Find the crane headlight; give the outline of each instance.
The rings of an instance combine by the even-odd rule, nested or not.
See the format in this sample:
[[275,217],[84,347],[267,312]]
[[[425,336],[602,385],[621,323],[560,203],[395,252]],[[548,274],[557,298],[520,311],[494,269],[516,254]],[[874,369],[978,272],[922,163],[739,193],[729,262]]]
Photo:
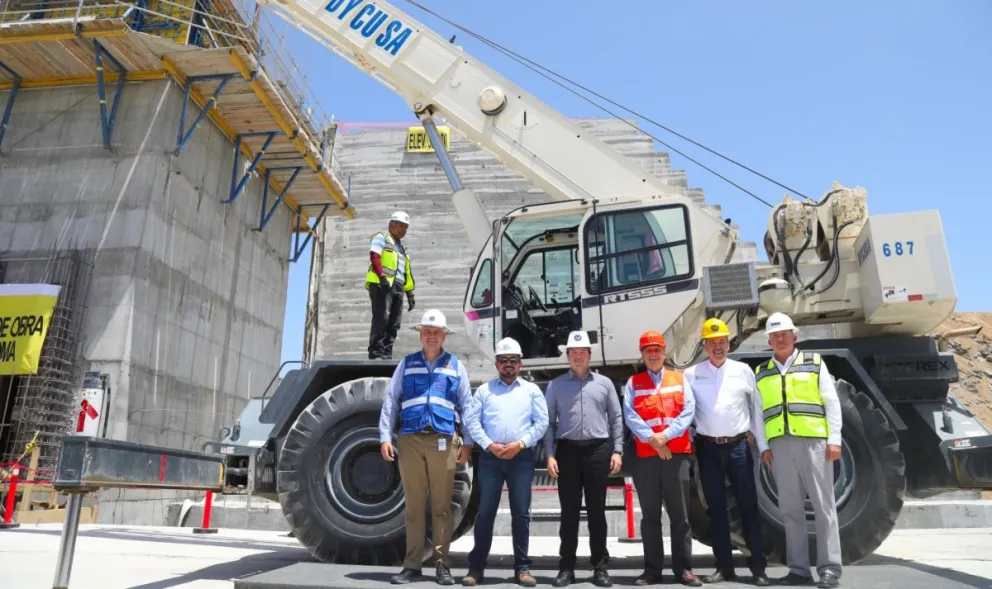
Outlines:
[[506,97],[504,92],[498,87],[490,86],[481,91],[478,98],[478,105],[483,113],[490,116],[499,114],[506,105]]
[[776,312],[788,313],[792,311],[793,296],[788,282],[780,278],[770,278],[760,284],[758,288],[759,300],[759,306],[769,314]]

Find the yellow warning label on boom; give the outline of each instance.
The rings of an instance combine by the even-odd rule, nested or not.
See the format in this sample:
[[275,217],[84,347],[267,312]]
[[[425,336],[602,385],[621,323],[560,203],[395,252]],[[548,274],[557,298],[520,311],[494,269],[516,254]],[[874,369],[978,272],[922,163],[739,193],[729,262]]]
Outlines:
[[[409,127],[407,132],[406,147],[406,152],[433,152],[434,148],[426,131],[423,127]],[[437,130],[446,151],[450,148],[450,129],[446,126],[438,126]]]

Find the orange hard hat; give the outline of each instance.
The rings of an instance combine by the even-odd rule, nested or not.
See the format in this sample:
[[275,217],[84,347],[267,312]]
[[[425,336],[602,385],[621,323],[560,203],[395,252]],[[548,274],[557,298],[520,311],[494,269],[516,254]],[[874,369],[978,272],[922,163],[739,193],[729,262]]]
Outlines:
[[664,336],[659,332],[651,330],[645,332],[640,336],[639,349],[642,349],[648,346],[657,345],[657,346],[666,347]]

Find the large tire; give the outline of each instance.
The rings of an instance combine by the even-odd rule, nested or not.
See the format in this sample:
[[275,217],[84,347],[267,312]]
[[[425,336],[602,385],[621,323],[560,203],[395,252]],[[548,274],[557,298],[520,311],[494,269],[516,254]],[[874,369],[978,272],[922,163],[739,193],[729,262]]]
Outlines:
[[[838,379],[836,385],[842,409],[843,429],[842,458],[834,464],[835,486],[843,565],[856,563],[871,555],[893,530],[902,507],[906,485],[904,455],[900,452],[898,439],[888,420],[867,395],[846,381]],[[777,502],[776,489],[771,471],[761,463],[756,449],[751,448],[754,455],[759,507],[766,555],[770,561],[784,564],[786,543],[784,528]],[[694,476],[689,509],[694,538],[705,544],[711,545],[708,516],[701,488]],[[728,484],[727,490],[732,545],[747,554],[739,511]],[[807,500],[806,510],[807,514],[810,563],[816,563],[816,546],[815,523],[811,506]]]
[[[378,428],[380,409],[390,383],[389,378],[364,378],[340,384],[318,397],[299,415],[286,437],[277,462],[276,487],[283,512],[294,535],[315,558],[328,563],[394,566],[401,564],[406,550],[404,510],[405,502],[397,464],[384,461],[380,456]],[[452,498],[453,540],[467,529],[462,525],[472,491],[472,470],[470,466],[458,465]],[[430,554],[430,521],[428,517],[428,528],[424,543],[424,559]]]

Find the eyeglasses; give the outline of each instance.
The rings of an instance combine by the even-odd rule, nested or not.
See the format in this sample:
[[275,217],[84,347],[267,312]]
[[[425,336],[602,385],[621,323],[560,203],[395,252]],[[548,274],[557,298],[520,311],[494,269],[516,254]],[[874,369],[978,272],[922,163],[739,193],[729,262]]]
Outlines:
[[496,360],[497,364],[515,365],[519,363],[519,358],[515,357],[497,357]]

